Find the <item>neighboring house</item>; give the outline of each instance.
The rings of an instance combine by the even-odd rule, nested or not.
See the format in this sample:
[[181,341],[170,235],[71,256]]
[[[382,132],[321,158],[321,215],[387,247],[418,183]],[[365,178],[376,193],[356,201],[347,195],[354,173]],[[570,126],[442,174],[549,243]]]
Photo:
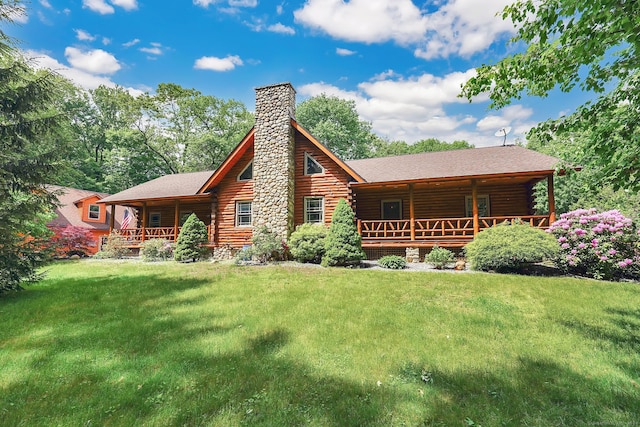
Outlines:
[[[58,227],[63,228],[70,225],[88,229],[93,237],[93,242],[89,249],[90,253],[94,254],[99,250],[101,239],[109,234],[111,228],[120,228],[124,213],[125,207],[118,207],[115,211],[114,222],[111,221],[114,210],[108,211],[105,205],[98,202],[108,196],[109,194],[52,185],[48,185],[47,189],[56,195],[58,206],[56,210],[56,217],[46,225],[54,229]],[[113,223],[113,227],[109,226]]]
[[[252,234],[258,227],[265,226],[285,239],[297,225],[307,222],[328,224],[339,198],[345,198],[355,211],[365,250],[374,258],[384,253],[397,252],[412,254],[434,246],[459,247],[467,243],[481,230],[508,219],[519,218],[537,227],[547,227],[555,218],[553,178],[558,159],[517,146],[503,146],[347,161],[341,160],[295,121],[295,89],[288,83],[256,88],[256,121],[254,127],[235,148],[217,170],[164,176],[100,200],[113,210],[117,204],[137,210],[138,224],[133,228],[120,231],[135,248],[147,239],[160,237],[175,240],[188,214],[195,213],[208,227],[211,247],[215,257],[224,258],[251,242]],[[547,181],[549,214],[535,215],[533,185],[540,181]]]

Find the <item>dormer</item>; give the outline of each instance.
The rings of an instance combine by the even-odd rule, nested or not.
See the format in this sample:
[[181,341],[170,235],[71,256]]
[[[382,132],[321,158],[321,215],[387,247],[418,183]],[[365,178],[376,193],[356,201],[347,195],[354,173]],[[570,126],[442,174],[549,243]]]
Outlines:
[[102,204],[96,203],[102,198],[96,194],[75,201],[74,203],[79,210],[83,222],[94,223],[106,223],[106,206]]

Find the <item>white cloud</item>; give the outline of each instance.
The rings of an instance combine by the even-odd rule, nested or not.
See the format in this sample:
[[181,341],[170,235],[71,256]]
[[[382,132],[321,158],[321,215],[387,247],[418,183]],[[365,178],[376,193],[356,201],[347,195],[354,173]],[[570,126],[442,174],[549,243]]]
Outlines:
[[109,4],[104,1],[106,0],[83,0],[83,8],[87,8],[91,10],[100,14],[113,14],[115,11],[113,7]]
[[414,52],[416,56],[426,59],[449,56],[451,54],[458,54],[462,56],[467,56],[486,49],[500,36],[513,33],[514,29],[513,23],[496,16],[506,5],[511,4],[513,0],[486,0],[482,1],[472,0],[450,0],[436,11],[428,16],[428,30],[424,41]]
[[111,44],[112,40],[110,38],[104,37],[102,39],[102,44],[106,46],[110,44]]
[[292,27],[286,26],[280,23],[276,23],[267,27],[267,31],[283,34],[294,35],[295,31]]
[[97,38],[94,36],[87,32],[81,29],[77,29],[75,30],[77,39],[81,41],[93,41]]
[[206,8],[211,4],[213,4],[217,3],[217,0],[193,0],[193,4],[199,6]]
[[342,48],[336,48],[336,54],[340,56],[349,56],[354,54],[357,52],[348,49]]
[[228,4],[232,7],[249,7],[253,8],[257,6],[258,2],[257,0],[229,0]]
[[39,0],[39,2],[43,7],[48,9],[52,9],[52,6],[48,0]]
[[[455,72],[439,77],[429,74],[424,74],[410,78],[400,78],[392,69],[375,76],[372,80],[360,83],[355,90],[344,90],[334,85],[319,82],[303,85],[298,88],[298,93],[303,96],[316,96],[322,93],[340,98],[354,101],[358,112],[363,119],[371,122],[375,132],[382,137],[392,140],[403,140],[410,143],[423,139],[433,137],[446,141],[465,140],[479,147],[502,143],[493,135],[500,126],[513,125],[512,138],[521,137],[535,124],[530,119],[534,111],[519,105],[514,105],[480,119],[469,114],[449,113],[461,108],[457,106],[468,101],[458,97],[461,84],[474,75],[475,71]],[[487,100],[479,97],[478,101]]]
[[323,31],[335,38],[344,40],[371,43],[383,42],[393,40],[401,44],[406,44],[421,41],[427,29],[427,20],[411,0],[352,0],[348,3],[341,0],[307,0],[303,7],[293,12],[296,21],[311,28]]
[[[238,7],[246,7],[253,8],[257,6],[258,2],[257,0],[228,0],[227,3],[231,8],[225,8],[220,10],[226,13],[234,13]],[[221,2],[221,0],[193,0],[193,4],[207,9],[209,5],[214,4]]]
[[194,66],[195,69],[199,69],[217,71],[221,72],[233,70],[237,66],[242,66],[243,62],[239,56],[232,56],[230,55],[224,58],[212,57],[202,57],[196,60]]
[[75,68],[94,74],[112,74],[121,69],[121,66],[115,57],[111,54],[103,50],[99,49],[84,51],[74,47],[67,47],[65,50],[65,56],[70,64]]
[[138,8],[137,0],[111,0],[112,4],[123,8],[124,9],[128,11],[134,10]]
[[283,4],[281,4],[276,6],[276,12],[279,16],[280,15],[283,13],[284,9],[284,8]]
[[128,42],[122,44],[122,46],[127,47],[125,48],[131,47],[139,43],[140,43],[140,39],[136,38]]
[[159,47],[143,47],[139,49],[142,52],[147,53],[153,55],[162,55],[163,53],[162,49]]

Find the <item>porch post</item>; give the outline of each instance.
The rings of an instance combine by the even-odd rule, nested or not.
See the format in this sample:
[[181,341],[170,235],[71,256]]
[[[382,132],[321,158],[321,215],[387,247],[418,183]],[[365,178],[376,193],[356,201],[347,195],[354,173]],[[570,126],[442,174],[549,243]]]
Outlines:
[[179,200],[175,200],[175,206],[174,227],[174,241],[177,241],[178,236],[179,218],[179,212],[180,204]]
[[548,189],[548,198],[549,212],[549,216],[550,226],[556,219],[555,204],[554,189],[554,185],[553,174],[550,174],[547,179]]
[[477,183],[475,179],[471,180],[472,192],[472,196],[473,218],[473,222],[474,236],[478,234],[479,230],[479,215],[478,211],[477,190]]
[[109,227],[109,233],[110,235],[113,231],[115,222],[115,205],[111,205],[111,213]]
[[410,235],[411,241],[415,241],[415,224],[414,201],[414,196],[413,187],[414,187],[413,183],[409,184],[408,185],[409,189],[409,193],[410,215]]
[[142,213],[142,230],[141,241],[144,242],[145,240],[146,234],[147,214],[147,206],[146,202],[143,202]]

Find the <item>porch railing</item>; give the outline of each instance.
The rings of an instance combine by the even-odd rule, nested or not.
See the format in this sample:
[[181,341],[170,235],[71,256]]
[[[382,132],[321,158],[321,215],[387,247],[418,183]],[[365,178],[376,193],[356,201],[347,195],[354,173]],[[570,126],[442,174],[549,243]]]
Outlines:
[[[178,227],[178,233],[175,233],[175,227],[146,227],[144,230],[144,239],[142,238],[143,234],[143,228],[132,228],[117,230],[113,230],[125,239],[128,245],[133,246],[137,246],[142,244],[143,240],[157,239],[162,238],[172,242],[175,240],[175,236],[180,232],[181,227]],[[207,227],[208,241],[212,242],[214,237],[212,232],[212,228],[209,224]]]
[[[451,240],[471,240],[474,236],[474,226],[472,216],[462,218],[445,218],[415,219],[412,225],[411,220],[358,220],[358,228],[363,240],[394,241],[419,241],[440,240],[444,241]],[[481,230],[503,222],[518,219],[535,227],[545,228],[549,227],[549,215],[530,215],[528,216],[505,216],[483,217],[479,218],[478,227]]]

